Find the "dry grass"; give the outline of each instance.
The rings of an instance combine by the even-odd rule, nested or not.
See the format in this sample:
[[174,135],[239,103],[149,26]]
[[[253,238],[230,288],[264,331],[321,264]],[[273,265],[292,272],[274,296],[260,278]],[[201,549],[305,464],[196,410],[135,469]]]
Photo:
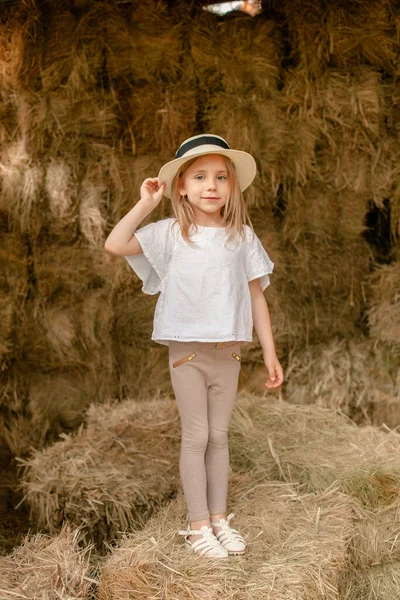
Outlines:
[[2,193],[11,228],[22,235],[28,233],[33,237],[38,235],[45,221],[43,214],[45,208],[43,198],[44,172],[41,164],[32,160],[26,149],[26,141],[22,138],[17,141],[4,147],[1,152],[2,174]]
[[0,261],[0,327],[1,331],[0,336],[0,369],[4,370],[15,353],[15,337],[14,333],[16,320],[25,299],[28,289],[28,279],[27,268],[28,258],[27,249],[24,242],[18,234],[1,232]]
[[310,404],[330,408],[339,408],[352,418],[362,423],[366,421],[375,425],[385,424],[391,428],[398,427],[400,423],[400,389],[399,384],[400,372],[397,358],[390,348],[374,343],[369,338],[341,339],[336,337],[327,342],[308,347],[294,354],[291,358],[286,372],[287,386],[286,391],[288,401],[295,404]]
[[51,237],[64,241],[71,242],[75,241],[77,234],[78,217],[77,213],[78,203],[78,166],[77,161],[58,158],[51,158],[46,168],[45,183],[45,191],[48,199],[50,214],[50,228],[49,232]]
[[[85,534],[98,542],[111,539],[131,525],[142,525],[148,516],[178,489],[179,420],[175,404],[165,399],[148,403],[128,401],[116,406],[94,406],[90,409],[87,427],[25,460],[24,491],[38,524],[54,532],[66,518],[74,524],[85,522]],[[378,509],[392,504],[397,497],[400,474],[397,456],[400,443],[400,435],[370,427],[358,427],[338,412],[313,406],[296,406],[241,392],[234,414],[230,436],[231,465],[234,471],[244,474],[250,471],[259,482],[274,479],[301,486],[302,493],[320,493],[334,485],[342,492],[357,499],[368,509]]]
[[285,126],[278,93],[272,89],[268,96],[262,95],[257,88],[249,94],[243,94],[237,89],[233,92],[223,91],[212,95],[206,107],[205,119],[207,129],[225,138],[232,148],[247,151],[257,159],[258,175],[255,181],[246,193],[246,203],[250,208],[269,207],[275,205],[277,192],[281,182],[279,166],[279,156],[283,152],[282,143]]
[[0,558],[0,593],[2,600],[24,600],[28,598],[34,600],[89,600],[92,596],[93,586],[96,582],[90,576],[89,556],[90,552],[89,548],[82,550],[78,545],[80,534],[78,529],[73,531],[66,525],[58,535],[52,538],[41,534],[27,536],[21,546],[16,547],[11,554]]
[[400,587],[400,562],[390,564],[380,565],[361,571],[356,569],[350,573],[345,573],[343,577],[343,582],[341,582],[340,589],[342,596],[348,600],[358,600],[361,598],[370,598],[374,600],[387,600],[399,597]]
[[309,492],[320,492],[335,483],[340,490],[356,498],[367,507],[385,506],[392,503],[397,496],[400,471],[397,457],[400,441],[399,433],[383,431],[373,426],[358,427],[338,411],[312,406],[294,406],[282,401],[262,400],[256,396],[242,394],[238,400],[231,427],[231,462],[233,470],[241,472],[251,471],[259,477],[301,483]]
[[285,187],[312,182],[341,192],[346,191],[358,194],[365,194],[379,206],[391,188],[394,176],[393,157],[395,146],[387,139],[384,120],[384,89],[377,71],[367,67],[360,68],[345,72],[332,69],[315,80],[308,79],[306,71],[301,68],[289,70],[286,75],[282,106],[285,115],[286,133],[281,160],[281,174]]
[[109,193],[103,179],[100,165],[94,164],[89,166],[81,184],[79,214],[79,224],[80,232],[90,247],[99,248],[103,249],[105,238],[106,216],[107,201]]
[[390,264],[378,266],[369,278],[368,283],[369,290],[368,313],[367,311],[370,334],[374,339],[382,341],[391,345],[396,354],[400,352],[400,262],[397,261]]
[[193,21],[190,39],[191,55],[196,74],[207,98],[213,95],[211,90],[218,89],[222,85],[225,90],[237,95],[239,89],[263,91],[266,95],[276,90],[280,68],[280,32],[276,24],[272,21],[253,19],[242,13],[238,13],[228,20],[222,20],[210,13],[205,11]]
[[365,511],[356,522],[352,536],[349,550],[350,552],[351,562],[355,569],[368,569],[378,565],[382,565],[399,562],[400,560],[400,508],[399,499],[396,499],[393,504],[374,510]]
[[60,296],[68,296],[76,302],[81,301],[90,289],[105,287],[108,283],[112,285],[114,277],[112,268],[113,262],[112,257],[107,255],[103,248],[85,248],[78,244],[70,245],[53,244],[50,240],[48,244],[34,245],[33,252],[34,271],[37,283],[37,297],[43,299],[48,302]]
[[235,525],[246,537],[249,545],[245,556],[216,563],[187,553],[176,531],[185,525],[185,509],[182,498],[172,502],[149,522],[143,531],[128,534],[104,564],[102,571],[99,592],[100,600],[143,600],[156,595],[173,600],[197,599],[212,600],[222,597],[228,599],[239,598],[257,600],[263,598],[300,600],[324,597],[331,599],[337,599],[336,583],[339,572],[344,562],[346,544],[351,528],[351,502],[334,488],[316,496],[303,496],[295,486],[272,481],[261,484],[249,474],[242,477],[232,477],[230,501],[238,515]]
[[24,462],[23,486],[25,497],[39,526],[53,532],[58,530],[64,520],[81,527],[86,540],[93,540],[101,547],[102,541],[110,541],[127,528],[142,526],[149,515],[176,492],[178,481],[179,422],[175,407],[169,400],[154,400],[145,404],[131,401],[115,405],[92,406],[89,410],[86,429],[81,428],[76,434],[64,435],[62,440],[40,452],[35,452],[30,459]]
[[394,3],[389,0],[372,0],[366,5],[362,0],[358,0],[348,3],[337,0],[328,3],[320,1],[316,2],[297,0],[291,0],[285,3],[285,11],[291,37],[301,65],[312,76],[319,77],[331,66],[345,69],[363,63],[392,72],[394,65],[394,48],[395,40],[392,27]]
[[125,120],[124,131],[122,135],[128,148],[132,145],[131,138],[134,138],[135,149],[138,154],[146,154],[155,153],[168,156],[168,160],[172,159],[176,150],[182,141],[192,135],[196,130],[197,106],[197,93],[191,78],[172,83],[154,82],[128,88],[129,95],[127,95],[127,86],[124,82],[123,88],[118,90]]
[[176,80],[181,74],[182,69],[184,25],[180,22],[173,22],[165,4],[161,2],[140,2],[127,9],[128,17],[120,12],[109,8],[110,13],[107,20],[106,31],[107,53],[107,70],[111,79],[126,78],[132,81],[153,83],[162,79]]
[[364,290],[372,257],[372,253],[366,242],[362,239],[343,244],[337,239],[323,238],[317,239],[305,233],[295,242],[287,242],[284,249],[287,278],[282,281],[281,294],[289,300],[285,303],[286,317],[296,335],[289,337],[290,348],[293,352],[301,350],[306,345],[320,343],[336,334],[346,338],[359,335],[360,331],[357,324],[360,320],[365,303]]

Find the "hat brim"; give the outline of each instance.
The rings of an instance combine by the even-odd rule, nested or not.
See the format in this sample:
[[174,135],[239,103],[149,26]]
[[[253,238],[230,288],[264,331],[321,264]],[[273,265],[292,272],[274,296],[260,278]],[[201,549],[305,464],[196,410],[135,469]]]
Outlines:
[[158,176],[159,185],[165,184],[164,196],[171,198],[172,190],[172,182],[180,167],[185,163],[194,158],[209,154],[217,154],[225,156],[231,159],[232,163],[234,164],[239,186],[242,192],[251,184],[255,177],[257,171],[255,159],[247,152],[237,150],[218,148],[211,146],[209,150],[206,146],[202,146],[201,150],[188,153],[180,158],[172,160],[164,165],[160,170]]

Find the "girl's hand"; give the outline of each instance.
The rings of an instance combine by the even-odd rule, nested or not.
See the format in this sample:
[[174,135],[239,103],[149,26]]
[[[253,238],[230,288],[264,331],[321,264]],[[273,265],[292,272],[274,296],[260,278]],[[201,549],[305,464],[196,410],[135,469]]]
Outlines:
[[264,355],[264,362],[269,374],[269,378],[265,384],[265,387],[269,389],[276,388],[282,385],[284,379],[283,370],[281,365],[275,355],[269,356]]
[[142,184],[140,188],[140,197],[142,201],[150,205],[152,211],[160,202],[163,196],[165,188],[165,184],[158,185],[158,178],[146,178]]

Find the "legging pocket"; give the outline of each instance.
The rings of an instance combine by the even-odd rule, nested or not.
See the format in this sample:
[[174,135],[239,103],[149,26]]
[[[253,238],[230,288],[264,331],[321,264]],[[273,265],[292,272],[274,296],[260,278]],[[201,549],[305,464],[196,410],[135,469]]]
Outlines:
[[171,367],[176,368],[183,364],[192,360],[196,357],[196,353],[193,353],[173,363]]

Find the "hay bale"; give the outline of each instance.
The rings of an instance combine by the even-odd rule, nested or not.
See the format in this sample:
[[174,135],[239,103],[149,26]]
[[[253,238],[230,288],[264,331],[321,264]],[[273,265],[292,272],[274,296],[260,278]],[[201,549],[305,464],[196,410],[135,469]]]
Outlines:
[[[287,116],[286,137],[281,158],[282,176],[285,186],[305,184],[311,179],[317,183],[321,182],[340,192],[347,190],[353,193],[366,194],[379,206],[390,191],[393,181],[393,170],[391,162],[387,157],[393,152],[393,145],[387,143],[385,130],[384,90],[377,71],[367,67],[347,72],[331,70],[314,80],[308,79],[306,71],[302,68],[292,69],[287,72],[281,107]],[[304,134],[304,140],[297,137]]]
[[288,242],[284,248],[287,277],[282,283],[282,297],[290,299],[285,305],[287,318],[299,335],[290,339],[291,350],[297,351],[305,344],[315,344],[333,335],[337,335],[348,338],[359,334],[359,324],[364,306],[364,288],[371,258],[371,250],[363,239],[351,242],[343,246],[338,239],[319,240],[305,234],[303,238],[293,242]]
[[35,0],[25,0],[14,10],[9,13],[8,18],[4,15],[6,23],[6,33],[8,40],[6,56],[7,67],[3,70],[3,80],[6,86],[15,91],[30,88],[34,90],[40,89],[40,66],[41,53],[45,36],[40,8]]
[[88,404],[95,402],[102,402],[104,398],[114,395],[117,385],[114,375],[107,371],[107,363],[98,363],[67,369],[54,369],[49,372],[27,369],[22,372],[11,368],[7,370],[2,378],[4,381],[0,398],[2,409],[0,424],[0,430],[8,445],[13,456],[21,457],[26,456],[34,449],[38,450],[55,441],[61,432],[76,429],[83,420]]
[[263,91],[269,93],[277,88],[281,63],[280,53],[281,49],[280,32],[275,22],[271,20],[250,18],[243,13],[238,13],[228,20],[223,20],[206,11],[195,17],[191,24],[190,42],[191,56],[198,80],[208,99],[214,89],[218,89],[222,86],[226,91],[239,95],[238,89],[254,90]]
[[43,244],[32,246],[33,265],[37,288],[37,297],[44,299],[48,302],[61,296],[68,296],[76,302],[83,299],[90,289],[102,288],[112,284],[115,276],[112,269],[114,260],[105,253],[103,248],[91,248],[83,247],[79,244],[69,245],[54,244],[49,240],[44,240]]
[[[63,440],[26,460],[23,484],[26,499],[40,526],[55,532],[65,518],[74,523],[84,522],[86,535],[99,542],[110,539],[130,525],[142,525],[148,516],[178,489],[179,420],[175,404],[164,399],[147,403],[127,401],[115,406],[92,407],[89,412],[87,428],[74,435],[65,435]],[[269,479],[300,483],[303,492],[320,493],[335,484],[339,490],[355,498],[367,507],[377,508],[394,503],[400,474],[397,456],[400,444],[400,437],[393,432],[385,433],[374,427],[359,428],[338,412],[313,406],[301,407],[241,393],[234,413],[230,436],[231,465],[234,471],[244,474],[250,471],[264,483]],[[155,414],[164,415],[157,420]]]
[[348,600],[358,600],[361,598],[370,598],[374,600],[387,600],[399,597],[400,583],[400,562],[383,565],[380,565],[361,571],[354,569],[351,574],[345,573],[343,577],[343,581],[340,586],[340,590],[343,596]]
[[191,136],[196,131],[197,111],[197,94],[192,78],[187,78],[182,81],[170,83],[145,83],[141,86],[131,86],[130,95],[126,97],[126,82],[118,92],[123,109],[125,125],[122,135],[129,145],[133,136],[135,144],[135,149],[138,154],[160,153],[171,157],[183,140]]
[[[133,157],[128,154],[121,154],[110,154],[103,167],[108,171],[108,175],[112,189],[112,200],[109,204],[108,210],[109,220],[106,227],[111,230],[112,225],[120,220],[136,203],[139,199],[140,195],[140,188],[145,178],[157,175],[161,165],[171,159],[171,155],[163,157],[157,154],[145,154]],[[172,207],[170,199],[164,197],[154,210],[141,222],[140,227],[157,220],[174,216],[172,213]],[[132,276],[131,268],[130,272]]]
[[21,546],[15,548],[11,554],[0,558],[0,592],[2,600],[22,600],[27,598],[47,600],[66,600],[77,599],[88,600],[92,598],[93,586],[96,582],[91,577],[91,570],[89,564],[90,549],[81,549],[78,545],[80,534],[79,529],[72,531],[67,525],[54,538],[41,534],[26,536]]
[[332,66],[344,69],[364,63],[392,72],[394,63],[395,40],[392,25],[394,5],[390,0],[371,0],[366,7],[362,0],[345,3],[335,1],[328,3],[321,1],[306,4],[300,0],[291,0],[285,3],[284,9],[295,54],[300,64],[311,76],[318,77]]
[[397,496],[400,471],[397,455],[400,447],[400,436],[393,431],[388,432],[372,426],[358,427],[338,411],[312,406],[296,406],[266,398],[262,402],[258,396],[241,395],[234,412],[230,433],[230,451],[232,468],[237,472],[246,472],[250,470],[262,478],[299,482],[309,492],[320,492],[336,482],[340,490],[359,500],[364,506],[377,507],[391,504]]
[[229,500],[234,502],[238,517],[235,526],[247,537],[248,547],[245,556],[219,562],[203,560],[185,550],[182,541],[177,535],[177,530],[185,525],[186,515],[182,498],[173,501],[148,522],[143,530],[126,535],[102,566],[99,593],[100,600],[120,600],[134,596],[137,600],[151,597],[156,593],[162,598],[168,598],[212,600],[223,597],[229,600],[236,598],[239,590],[242,599],[261,600],[267,596],[272,599],[300,599],[337,598],[337,579],[345,559],[346,542],[351,530],[351,502],[334,489],[313,497],[302,495],[294,485],[272,482],[260,485],[248,474],[242,478],[234,477],[230,486],[235,488]]
[[39,526],[51,532],[57,531],[65,520],[82,527],[82,533],[86,540],[94,540],[103,552],[102,543],[111,540],[127,528],[142,526],[150,514],[175,494],[178,485],[179,421],[175,405],[167,400],[156,399],[147,403],[129,401],[116,405],[94,405],[89,409],[86,429],[80,428],[76,434],[62,435],[63,439],[41,451],[35,451],[28,460],[22,461],[25,467],[22,483],[24,495]]
[[400,505],[397,498],[391,505],[372,510],[366,511],[360,514],[353,531],[349,548],[352,566],[360,571],[381,565],[400,562]]
[[0,370],[4,370],[15,355],[16,351],[16,341],[14,333],[15,326],[15,322],[21,310],[28,291],[28,254],[27,247],[23,239],[15,233],[1,232],[2,243],[0,249],[0,358]]
[[27,145],[25,138],[21,138],[17,141],[4,147],[1,154],[2,170],[2,192],[10,225],[13,230],[23,234],[28,233],[33,237],[38,236],[46,221],[46,207],[43,196],[44,174],[42,164],[33,161],[26,150]]
[[379,265],[371,275],[368,280],[369,293],[367,314],[370,334],[374,339],[382,341],[390,345],[396,353],[400,353],[400,262],[397,261],[390,264],[384,265]]
[[96,164],[92,164],[88,168],[81,184],[79,214],[79,222],[80,232],[86,240],[89,246],[94,247],[103,248],[105,239],[106,215],[106,209],[108,197],[108,191],[102,175],[101,167]]
[[[111,79],[125,78],[130,81],[158,83],[162,79],[177,80],[182,73],[182,61],[184,53],[183,36],[185,31],[184,24],[173,20],[167,6],[163,3],[150,1],[132,4],[125,12],[108,7],[107,21],[102,15],[102,22],[106,24],[107,71]],[[168,61],[164,60],[167,55]]]
[[78,163],[71,158],[67,160],[60,158],[51,158],[46,168],[45,183],[45,190],[48,200],[51,217],[50,218],[49,234],[52,238],[56,238],[69,243],[76,241],[78,231],[77,230],[78,180]]
[[258,175],[254,183],[245,194],[246,202],[249,207],[272,207],[276,202],[276,196],[281,180],[278,158],[283,151],[282,144],[283,133],[285,128],[284,119],[280,104],[280,98],[277,92],[272,88],[267,95],[260,93],[257,88],[249,93],[245,92],[245,87],[241,87],[243,95],[239,88],[231,92],[225,91],[217,92],[211,96],[205,108],[205,123],[206,128],[225,138],[232,148],[239,148],[252,154],[256,158],[258,169]]
[[[347,339],[336,337],[326,342],[305,348],[291,357],[286,373],[287,385],[286,391],[288,401],[294,404],[313,404],[329,408],[339,408],[353,419],[362,423],[367,420],[375,425],[385,424],[392,429],[400,424],[400,412],[393,410],[400,405],[400,390],[399,383],[400,371],[397,358],[386,346],[378,345],[367,338]],[[391,414],[388,407],[392,408]]]

